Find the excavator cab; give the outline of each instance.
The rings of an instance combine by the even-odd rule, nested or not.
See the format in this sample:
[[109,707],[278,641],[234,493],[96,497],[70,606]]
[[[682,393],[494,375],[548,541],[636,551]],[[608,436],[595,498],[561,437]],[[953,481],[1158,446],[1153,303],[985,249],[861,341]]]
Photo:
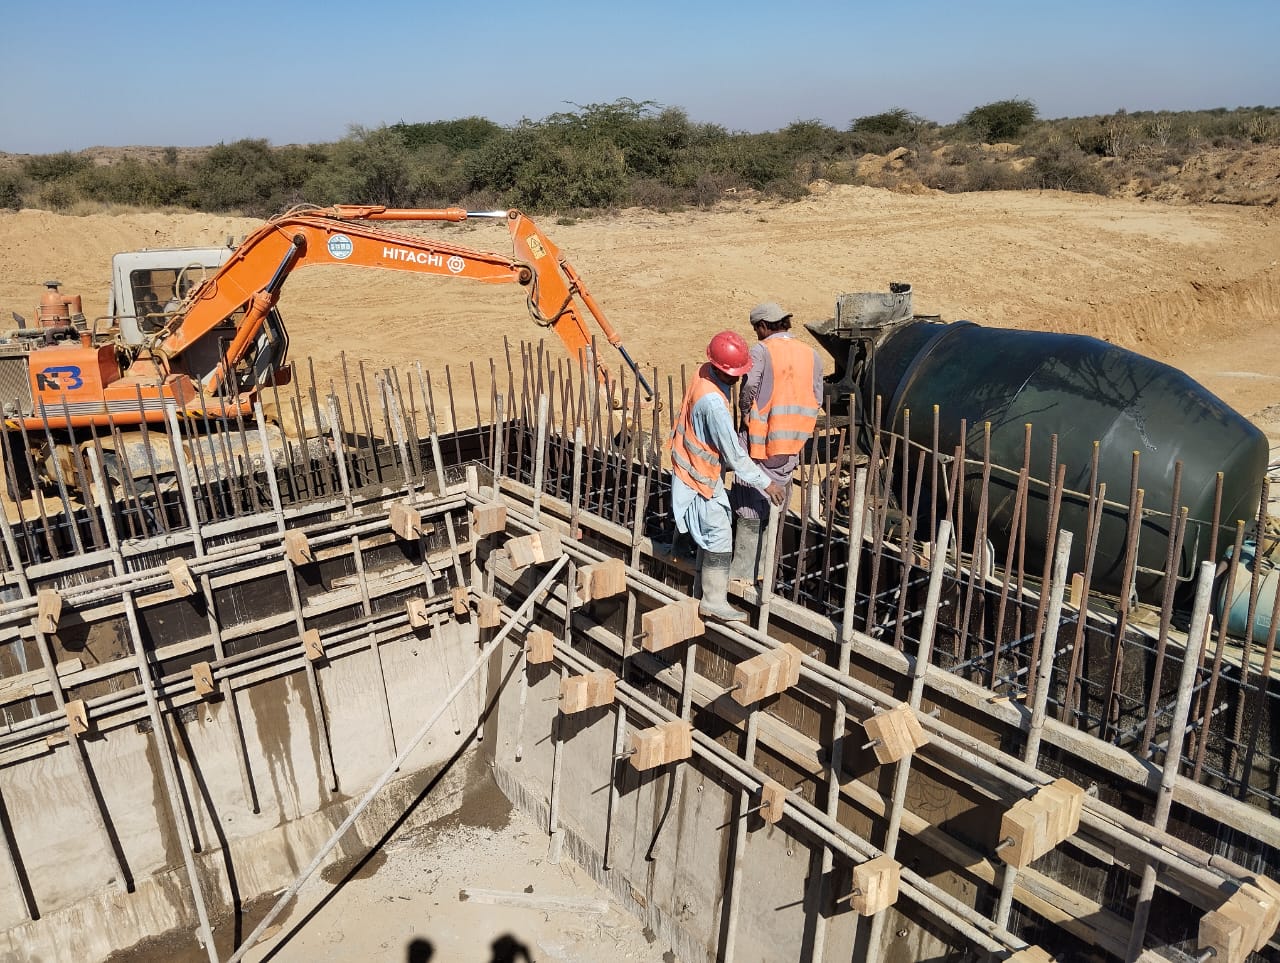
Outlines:
[[112,281],[108,312],[118,328],[120,340],[127,346],[141,346],[164,327],[182,305],[186,297],[202,280],[215,274],[228,259],[232,249],[228,247],[151,249],[115,254],[112,263]]

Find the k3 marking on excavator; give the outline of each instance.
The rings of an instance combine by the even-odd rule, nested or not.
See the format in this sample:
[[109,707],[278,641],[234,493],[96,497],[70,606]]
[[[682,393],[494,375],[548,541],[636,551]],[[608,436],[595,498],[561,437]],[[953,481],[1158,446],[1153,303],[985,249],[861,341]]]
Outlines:
[[[149,250],[115,255],[108,317],[89,322],[83,315],[80,297],[59,293],[56,282],[48,282],[33,326],[15,314],[16,329],[0,333],[0,402],[11,452],[19,445],[40,447],[33,464],[49,466],[79,430],[167,423],[168,413],[214,421],[250,414],[261,389],[289,381],[288,334],[276,306],[284,282],[294,270],[317,263],[367,267],[520,286],[534,322],[555,332],[573,358],[607,384],[608,369],[594,354],[588,314],[609,343],[617,348],[651,398],[653,392],[576,271],[534,222],[519,211],[470,212],[462,209],[395,209],[378,206],[339,205],[327,208],[299,207],[272,219],[234,248]],[[504,220],[514,246],[511,257],[384,229],[370,222],[459,222],[480,218]]]

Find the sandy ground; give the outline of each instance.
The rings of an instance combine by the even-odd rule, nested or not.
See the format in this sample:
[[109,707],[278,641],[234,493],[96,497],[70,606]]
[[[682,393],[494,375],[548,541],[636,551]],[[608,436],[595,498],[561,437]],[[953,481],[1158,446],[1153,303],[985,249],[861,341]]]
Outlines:
[[[749,307],[762,299],[781,302],[802,322],[830,317],[841,292],[886,290],[890,280],[913,283],[915,311],[994,326],[1077,332],[1102,337],[1180,367],[1280,440],[1280,375],[1280,216],[1272,209],[1219,205],[1189,206],[1053,192],[900,195],[872,188],[837,186],[793,204],[746,200],[713,212],[658,213],[634,210],[564,225],[545,217],[538,222],[575,266],[638,361],[667,370],[700,358],[710,334],[729,326],[745,332]],[[531,323],[517,288],[375,270],[325,266],[299,271],[287,281],[281,303],[290,330],[295,361],[312,360],[321,383],[340,374],[340,357],[366,361],[371,371],[420,360],[442,389],[446,364],[457,382],[468,364],[501,355],[504,337],[536,339],[544,332]],[[0,308],[32,315],[46,278],[58,278],[66,293],[81,293],[90,317],[105,311],[112,253],[147,246],[205,245],[241,237],[259,223],[253,220],[191,214],[132,213],[79,217],[26,211],[0,214]],[[509,253],[507,233],[492,221],[434,228],[466,246]]]

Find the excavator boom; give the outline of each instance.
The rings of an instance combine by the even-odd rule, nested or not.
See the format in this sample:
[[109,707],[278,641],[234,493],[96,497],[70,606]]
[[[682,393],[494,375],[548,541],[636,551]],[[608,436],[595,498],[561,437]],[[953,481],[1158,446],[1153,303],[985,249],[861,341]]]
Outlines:
[[[153,355],[161,360],[167,372],[185,374],[210,393],[230,379],[253,347],[289,273],[313,264],[337,264],[388,269],[496,283],[514,283],[526,288],[528,308],[536,323],[551,328],[581,365],[593,364],[600,379],[607,380],[607,371],[592,352],[592,335],[578,306],[579,299],[610,344],[620,349],[628,364],[643,378],[590,293],[557,248],[530,219],[518,211],[470,212],[460,209],[396,209],[372,206],[343,205],[329,208],[296,210],[272,220],[245,239],[222,268],[192,293],[185,311],[180,312],[153,344]],[[458,222],[477,217],[505,219],[514,246],[513,257],[472,249],[447,241],[391,232],[368,224],[377,221],[433,221]],[[227,320],[244,312],[226,349],[195,351],[201,343],[225,331]],[[190,363],[193,356],[207,361],[204,365]]]

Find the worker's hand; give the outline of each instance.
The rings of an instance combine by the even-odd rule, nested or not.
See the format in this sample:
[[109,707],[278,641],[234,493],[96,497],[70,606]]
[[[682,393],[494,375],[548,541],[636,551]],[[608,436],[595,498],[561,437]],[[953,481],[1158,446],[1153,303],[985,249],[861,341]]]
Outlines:
[[783,507],[786,497],[786,487],[775,482],[771,482],[766,489],[765,493],[774,507]]

